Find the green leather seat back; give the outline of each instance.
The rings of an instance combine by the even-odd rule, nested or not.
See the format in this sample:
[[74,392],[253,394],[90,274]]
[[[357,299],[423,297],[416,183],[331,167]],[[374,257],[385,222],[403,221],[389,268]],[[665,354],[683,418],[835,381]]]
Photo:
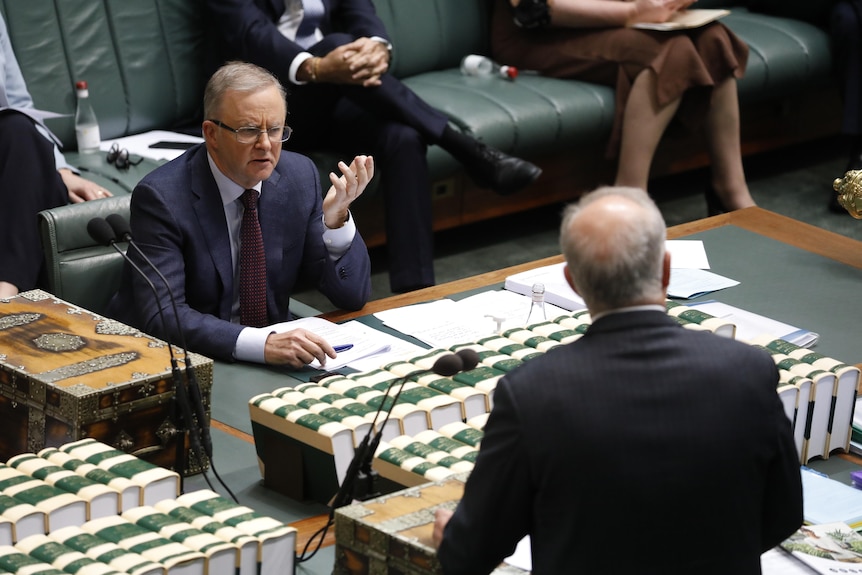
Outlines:
[[[130,194],[75,204],[71,204],[39,212],[40,229],[49,281],[48,291],[61,299],[100,314],[104,313],[110,299],[119,287],[124,259],[113,247],[99,245],[90,236],[87,230],[87,223],[94,217],[106,217],[111,214],[120,214],[128,221],[130,213]],[[117,246],[124,250],[127,244],[121,243]]]
[[204,33],[202,19],[202,0],[0,0],[0,8],[5,18],[13,46],[30,92],[37,107],[70,116],[46,121],[63,142],[66,150],[76,148],[73,116],[76,103],[74,84],[81,79],[89,83],[90,96],[100,124],[102,138],[107,139],[154,129],[170,129],[191,124],[199,119],[203,88]]

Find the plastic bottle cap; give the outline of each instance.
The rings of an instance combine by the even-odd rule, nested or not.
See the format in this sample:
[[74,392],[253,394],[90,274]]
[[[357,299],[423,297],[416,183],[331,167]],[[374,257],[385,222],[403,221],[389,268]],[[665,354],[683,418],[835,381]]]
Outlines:
[[510,79],[515,79],[518,75],[518,68],[511,66],[503,66],[502,69],[505,75]]
[[82,80],[81,81],[77,81],[75,85],[77,90],[78,89],[80,90],[84,90],[88,89],[88,85],[86,81]]

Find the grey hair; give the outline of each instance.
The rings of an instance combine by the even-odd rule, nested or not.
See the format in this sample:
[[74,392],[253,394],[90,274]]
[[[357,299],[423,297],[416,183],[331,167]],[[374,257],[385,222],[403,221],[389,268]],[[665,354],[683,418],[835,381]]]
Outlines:
[[[606,309],[616,309],[663,294],[662,279],[663,261],[665,251],[666,227],[662,214],[646,192],[638,188],[606,186],[584,195],[579,202],[567,206],[564,211],[560,231],[560,248],[581,295],[588,304]],[[573,226],[584,208],[598,200],[609,196],[618,196],[629,200],[636,204],[644,217],[637,219],[621,219],[614,229],[606,229],[604,234],[580,234]]]
[[286,90],[277,77],[264,68],[246,62],[232,61],[225,64],[214,73],[207,83],[204,94],[204,118],[216,118],[226,92],[230,90],[244,92],[255,92],[272,87],[277,87],[282,97],[286,101]]

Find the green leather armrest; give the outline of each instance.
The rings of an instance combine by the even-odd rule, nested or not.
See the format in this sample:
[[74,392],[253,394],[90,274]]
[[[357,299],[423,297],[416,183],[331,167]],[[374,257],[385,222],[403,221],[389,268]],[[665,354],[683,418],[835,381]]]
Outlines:
[[[130,194],[59,207],[39,212],[40,228],[49,284],[48,291],[62,299],[91,311],[102,314],[119,285],[124,259],[112,246],[100,246],[90,236],[87,230],[87,224],[94,217],[105,217],[116,212],[128,220],[130,211]],[[117,244],[120,249],[125,250],[126,244]]]

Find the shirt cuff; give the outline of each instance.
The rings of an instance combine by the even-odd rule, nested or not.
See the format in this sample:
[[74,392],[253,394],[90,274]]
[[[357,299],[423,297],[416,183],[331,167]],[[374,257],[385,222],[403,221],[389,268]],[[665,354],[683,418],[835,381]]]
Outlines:
[[347,252],[351,245],[356,233],[356,225],[353,216],[348,211],[348,218],[340,228],[334,229],[328,228],[324,222],[323,240],[331,259],[336,261]]
[[237,339],[234,351],[234,356],[236,360],[265,364],[265,347],[267,338],[271,333],[275,333],[271,328],[261,328],[245,327],[240,333]]
[[289,70],[289,81],[294,84],[299,85],[307,84],[307,82],[299,81],[296,76],[299,69],[303,62],[313,57],[313,55],[307,52],[303,52],[298,54],[291,63]]

